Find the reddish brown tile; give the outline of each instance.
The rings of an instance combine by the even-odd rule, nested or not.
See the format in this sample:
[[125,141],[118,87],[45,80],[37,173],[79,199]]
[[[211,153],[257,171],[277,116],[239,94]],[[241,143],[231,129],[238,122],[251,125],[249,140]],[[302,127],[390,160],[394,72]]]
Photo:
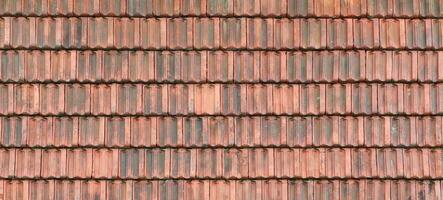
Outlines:
[[443,34],[441,0],[387,0],[285,0],[281,1],[255,0],[93,0],[38,0],[22,1],[0,0],[0,74],[0,115],[0,177],[9,180],[0,181],[0,199],[291,199],[437,199],[441,198],[442,156],[439,148],[443,144],[442,117],[443,110],[442,61]]
[[22,114],[34,114],[39,112],[40,110],[40,100],[39,89],[38,84],[27,84],[23,85],[15,85],[14,90],[14,109],[15,113]]
[[24,80],[25,76],[25,57],[26,53],[22,51],[2,51],[0,54],[1,69],[0,72],[0,79],[3,81],[20,81]]
[[[31,1],[22,2],[22,9],[21,7],[22,14],[29,15],[31,14],[42,15],[48,14],[48,0],[29,0]],[[5,9],[4,11],[8,12],[9,9]]]
[[79,127],[78,118],[76,117],[57,117],[53,118],[53,128],[52,126],[53,134],[53,145],[55,146],[59,146],[68,147],[77,146],[79,143]]
[[183,149],[175,149],[171,151],[171,177],[174,178],[186,178],[195,177],[196,175],[196,169],[195,164],[196,156],[196,152],[195,150]]
[[342,0],[340,4],[341,15],[348,16],[358,16],[366,14],[367,10],[369,10],[370,4],[369,6],[370,3],[363,0]]
[[162,52],[158,51],[160,52],[156,52],[155,57],[155,79],[158,81],[170,82],[174,82],[176,80],[181,80],[182,71],[182,67],[181,63],[180,54],[179,52],[170,51],[166,51]]
[[90,113],[90,105],[91,101],[90,96],[91,88],[90,90],[90,85],[70,84],[69,85],[65,85],[65,112],[68,114],[83,114]]
[[0,170],[0,177],[5,178],[13,177],[15,174],[15,161],[16,155],[15,157],[16,151],[17,150],[11,149],[1,149],[0,152]]
[[104,15],[110,15],[112,16],[117,15],[121,15],[126,14],[126,0],[121,1],[115,0],[100,0],[100,5],[99,3],[100,9],[100,13]]
[[181,4],[180,8],[181,8],[180,14],[185,15],[202,15],[206,14],[207,5],[207,1],[205,0],[181,0]]
[[26,144],[27,136],[27,122],[26,118],[18,117],[6,117],[2,118],[1,126],[2,130],[2,137],[1,144],[5,146],[19,146],[24,145]]
[[351,90],[352,86],[350,85],[335,84],[333,85],[328,85],[326,88],[326,112],[329,113],[338,113],[342,114],[351,112],[351,105],[352,101],[347,97],[351,97]]
[[0,96],[0,113],[4,114],[13,113],[14,111],[14,99],[13,86],[15,85],[9,84],[10,85],[2,84],[0,86],[0,90],[3,95]]
[[105,118],[101,117],[80,117],[79,119],[78,117],[79,144],[86,145],[93,145],[95,146],[100,145],[104,145],[105,141]]
[[279,16],[286,15],[287,11],[287,0],[277,1],[275,1],[261,0],[261,13],[259,13],[263,16]]
[[33,81],[46,81],[51,79],[51,65],[55,66],[52,68],[56,69],[55,64],[56,66],[55,62],[59,60],[55,57],[51,61],[51,56],[49,52],[45,51],[33,51],[28,54],[27,55],[26,53],[24,67],[25,65],[25,79]]
[[247,47],[253,49],[258,49],[273,48],[274,46],[273,41],[274,35],[274,20],[272,19],[263,19],[255,18],[253,19],[248,19],[247,22]]
[[114,40],[113,42],[114,34],[114,25],[113,27],[114,22],[113,18],[88,18],[88,46],[92,48],[101,48],[114,47]]
[[0,27],[2,31],[0,31],[0,46],[3,47],[10,47],[11,45],[11,18],[7,17],[3,18],[0,18]]
[[[135,48],[140,47],[140,19],[115,18],[114,21],[114,45],[118,48]],[[114,3],[117,4],[118,2]]]
[[408,20],[406,21],[405,22],[405,38],[406,47],[411,48],[419,48],[421,49],[431,47],[431,40],[432,36],[431,27],[431,21],[429,20]]
[[[30,65],[27,71],[31,73],[29,75],[37,74],[33,78],[38,80],[42,80],[42,79],[46,80],[50,79],[55,81],[73,81],[77,79],[77,67],[76,62],[77,56],[77,52],[73,51],[52,51],[49,56],[44,55],[45,57],[45,61],[38,65],[44,65],[38,70],[32,69],[35,62],[43,62],[38,60],[28,60],[28,65]],[[47,68],[46,63],[50,58],[50,73],[48,71],[48,69],[42,70],[43,67]],[[48,73],[44,75],[39,73],[43,72]],[[50,74],[50,78],[47,76]],[[36,72],[31,72],[34,71]]]
[[140,37],[141,47],[144,48],[152,48],[154,49],[165,48],[167,44],[167,19],[161,18],[156,19],[152,18],[145,18],[147,19],[142,19],[140,22]]
[[41,176],[41,161],[42,151],[39,149],[17,149],[16,152],[15,174],[15,176],[19,177],[28,178],[36,178]]
[[193,29],[194,37],[194,41],[193,46],[196,48],[207,49],[212,48],[216,48],[220,47],[220,19],[218,18],[194,18],[194,25]]
[[[95,151],[93,156],[93,150],[89,149],[73,149],[71,150],[67,150],[67,154],[66,158],[67,162],[67,166],[66,170],[67,170],[68,177],[73,178],[87,178],[91,177],[91,173],[93,176],[96,168],[93,168],[93,164],[95,164],[95,157],[93,161],[93,157],[95,156]],[[108,175],[106,176],[110,175],[112,174],[106,174]],[[101,157],[96,157],[99,158]]]
[[105,139],[105,145],[108,146],[118,146],[123,147],[130,144],[130,140],[131,136],[130,131],[130,119],[127,117],[114,117],[112,118],[106,118],[105,125],[106,123],[105,134],[106,138]]
[[235,81],[254,82],[254,81],[259,79],[260,75],[260,54],[257,52],[235,52],[234,54],[233,67],[233,73],[234,79]]
[[204,84],[200,85],[195,85],[194,91],[194,95],[193,100],[194,100],[195,112],[197,114],[219,114],[221,110],[221,85],[219,84]]
[[[349,9],[347,4],[342,4],[342,1],[336,0],[318,0],[314,1],[314,9],[315,15],[320,16],[340,16],[341,6],[344,6],[343,9],[344,12],[347,12]],[[355,11],[355,9],[351,10],[354,11]]]
[[182,144],[183,138],[183,119],[180,117],[161,117],[157,118],[157,136],[158,134],[157,140],[158,144],[162,146],[177,146]]
[[48,84],[46,85],[40,85],[40,89],[39,87],[40,93],[40,112],[43,114],[57,114],[64,113],[65,110],[64,107],[65,102],[64,95],[65,88],[63,84]]
[[42,171],[41,173],[42,177],[49,178],[56,178],[67,177],[68,173],[67,172],[67,157],[66,150],[64,149],[58,150],[60,149],[48,149],[42,151]]
[[145,168],[144,164],[144,160],[145,156],[143,150],[139,149],[126,150],[122,149],[123,150],[119,150],[119,177],[124,178],[137,178],[144,177]]
[[327,23],[327,40],[326,38],[328,48],[352,48],[353,46],[353,20],[351,19],[336,19],[332,20],[328,20]]
[[207,52],[203,51],[204,52],[195,51],[191,51],[189,52],[181,52],[182,78],[183,82],[201,82],[206,81],[207,73]]
[[272,108],[270,109],[267,108],[272,107],[272,88],[270,85],[266,85],[262,84],[255,85],[249,84],[251,85],[242,85],[242,87],[246,87],[246,96],[248,109],[247,107],[247,113],[256,114],[264,114],[269,112],[270,110],[272,113]]
[[154,15],[159,16],[170,16],[179,14],[180,10],[180,0],[152,0],[152,10]]
[[168,100],[167,88],[166,85],[144,85],[143,88],[143,113],[148,114],[163,114],[167,112]]
[[213,178],[222,176],[222,153],[221,149],[198,149],[197,152],[197,156],[196,171],[197,177]]
[[138,199],[149,198],[154,199],[158,197],[158,181],[134,181],[133,184],[133,199]]
[[142,112],[142,85],[124,84],[112,84],[111,87],[111,113],[133,114]]
[[26,124],[27,129],[26,136],[27,141],[27,145],[31,146],[35,146],[39,147],[44,146],[48,146],[53,144],[53,130],[52,132],[53,121],[51,118],[37,117],[30,117],[28,118],[27,119],[27,126]]
[[314,7],[313,5],[314,1],[302,0],[287,0],[288,8],[288,15],[291,17],[299,16],[303,16],[312,15],[314,11]]
[[193,46],[193,26],[194,20],[191,18],[186,18],[180,19],[174,18],[176,19],[169,19],[167,22],[167,34],[168,32],[167,40],[167,44],[169,48],[178,49],[183,49],[188,48]]
[[[14,47],[19,48],[24,47],[28,47],[32,45],[35,45],[36,39],[36,32],[35,28],[36,24],[36,19],[34,18],[15,18],[15,17],[10,19],[10,23],[11,31],[10,29],[11,42],[11,46]],[[37,39],[40,38],[38,34],[39,33],[37,30]],[[5,35],[5,41],[6,39],[6,33]],[[48,39],[50,38],[45,38]]]
[[300,21],[300,47],[303,48],[312,49],[316,49],[325,48],[327,44],[326,43],[326,31],[326,20],[324,19],[304,19]]
[[405,25],[405,20],[399,19],[382,19],[384,20],[380,20],[380,46],[383,48],[403,48],[407,45],[405,45],[406,40]]
[[380,39],[383,35],[380,35],[380,24],[379,19],[356,19],[354,20],[353,21],[353,25],[354,29],[353,32],[353,36],[354,46],[358,48],[376,48],[380,46]]
[[274,160],[274,149],[252,149],[250,150],[249,151],[249,159],[248,164],[249,170],[249,177],[275,177]]
[[218,51],[214,52],[209,50],[208,54],[207,59],[207,77],[209,82],[219,81],[226,82],[232,80],[233,80],[234,68],[233,70],[234,62],[234,57],[233,52],[226,52]]
[[117,51],[104,51],[103,56],[103,77],[105,80],[114,81],[118,81],[127,80],[128,76],[128,52],[124,51],[123,52]]
[[169,177],[170,173],[170,166],[171,154],[170,149],[161,149],[155,148],[157,149],[147,149],[145,152],[145,173],[148,178],[162,178]]
[[[92,85],[91,88],[91,113],[96,114],[110,114],[111,112],[111,107],[114,109],[113,112],[115,112],[115,105],[112,107],[111,102],[111,98],[112,92],[111,85]],[[113,102],[114,103],[115,99]]]
[[84,199],[104,198],[105,198],[106,194],[106,186],[107,182],[105,181],[82,181],[81,184],[80,193],[81,191],[81,198]]
[[89,169],[75,169],[72,171],[83,173],[82,175],[91,175],[90,170],[92,168],[92,178],[114,178],[118,177],[119,167],[118,162],[119,164],[119,153],[117,149],[96,149],[88,152],[79,150],[79,157],[77,158],[84,159],[88,159],[87,155],[91,155],[94,159],[91,161],[92,165]]
[[245,48],[247,44],[247,21],[246,19],[236,18],[223,18],[221,19],[220,20],[220,39],[221,37],[220,44],[221,48],[226,49],[234,49]]
[[241,16],[255,16],[260,14],[260,6],[261,1],[259,0],[234,0],[234,15]]
[[207,9],[207,14],[210,15],[216,15],[225,16],[232,15],[234,10],[234,0],[216,0],[212,1],[206,1]]
[[77,73],[76,75],[78,80],[81,81],[98,81],[103,79],[103,51],[79,51],[77,54],[76,68]]
[[157,118],[155,117],[138,117],[136,118],[131,118],[131,145],[134,146],[154,146],[158,144],[157,141]]
[[131,81],[153,81],[155,76],[154,65],[154,52],[138,51],[130,51],[129,54],[128,75],[128,80]]
[[74,7],[73,9],[76,14],[83,15],[92,14],[96,14],[100,13],[100,0],[94,0],[90,1],[84,0],[74,0]]
[[249,165],[248,161],[249,159],[248,150],[246,149],[239,149],[241,150],[233,149],[225,149],[223,153],[223,175],[226,177],[231,178],[243,178],[248,176],[248,171]]
[[300,33],[299,34],[300,29],[299,27],[300,23],[299,19],[274,19],[274,47],[277,49],[290,49],[295,48],[300,46],[299,41],[300,43],[299,37],[297,37]]

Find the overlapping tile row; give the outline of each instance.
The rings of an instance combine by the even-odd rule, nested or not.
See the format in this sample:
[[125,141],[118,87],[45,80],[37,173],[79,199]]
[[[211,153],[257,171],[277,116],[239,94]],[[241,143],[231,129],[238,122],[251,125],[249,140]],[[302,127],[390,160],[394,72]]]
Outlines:
[[173,200],[183,199],[246,200],[285,199],[443,199],[443,42],[443,0],[0,0],[0,200],[86,199]]
[[0,48],[18,48],[57,49],[61,48],[78,49],[250,49],[257,50],[261,49],[272,50],[299,49],[389,49],[443,49],[443,19],[326,19],[308,18],[304,19],[274,18],[265,19],[261,18],[141,18],[89,17],[69,18],[5,17],[0,19]]
[[3,0],[1,3],[0,15],[37,16],[79,16],[83,15],[90,16],[178,16],[242,16],[283,17],[281,16],[300,17],[312,16],[319,17],[405,17],[443,17],[443,2],[440,0],[367,0],[281,0],[277,1],[267,0],[171,0],[164,1],[160,0],[94,0],[90,1],[80,0],[35,0],[23,1]]
[[68,198],[85,200],[92,199],[104,199],[115,200],[119,199],[136,200],[146,199],[159,200],[217,200],[226,199],[233,200],[237,199],[250,200],[283,199],[281,200],[304,199],[308,200],[321,199],[329,200],[336,199],[342,199],[365,200],[371,197],[378,199],[441,199],[443,187],[441,181],[399,180],[283,180],[192,180],[188,181],[183,180],[127,181],[111,181],[77,180],[73,181],[61,180],[16,180],[10,181],[6,180],[0,182],[0,198],[13,200],[20,199],[30,200],[51,199],[59,200]]
[[406,114],[421,115],[434,115],[443,113],[443,84],[417,84],[389,83],[385,84],[373,83],[357,83],[353,84],[0,84],[0,115],[22,114],[57,115],[63,114],[72,115],[270,115],[320,115],[324,114],[367,115],[371,114],[390,115],[402,115]]
[[13,83],[31,82],[36,83],[51,82],[116,83],[130,82],[141,83],[284,83],[373,82],[443,82],[443,51],[346,51],[342,50],[328,51],[113,51],[68,51],[10,50],[8,51],[0,51],[0,82]]
[[272,178],[327,178],[331,179],[346,178],[366,178],[439,179],[443,178],[443,149],[415,148],[241,148],[209,148],[187,149],[154,148],[146,149],[135,148],[129,149],[90,149],[86,148],[66,149],[43,149],[29,148],[11,149],[0,149],[1,164],[0,178],[49,178],[114,179],[170,179],[221,178],[225,179]]
[[390,116],[352,117],[328,116],[310,117],[215,117],[66,117],[22,117],[0,117],[0,147],[34,147],[53,148],[100,147],[127,148],[157,147],[186,148],[235,147],[345,147],[443,147],[442,116],[413,117],[407,116],[394,117]]

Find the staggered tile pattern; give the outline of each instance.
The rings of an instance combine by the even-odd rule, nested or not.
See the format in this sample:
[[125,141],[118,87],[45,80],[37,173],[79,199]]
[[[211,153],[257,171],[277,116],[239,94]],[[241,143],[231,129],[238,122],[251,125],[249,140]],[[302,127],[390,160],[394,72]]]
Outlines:
[[362,199],[443,199],[443,0],[0,0],[0,200],[116,199],[141,200],[223,200]]

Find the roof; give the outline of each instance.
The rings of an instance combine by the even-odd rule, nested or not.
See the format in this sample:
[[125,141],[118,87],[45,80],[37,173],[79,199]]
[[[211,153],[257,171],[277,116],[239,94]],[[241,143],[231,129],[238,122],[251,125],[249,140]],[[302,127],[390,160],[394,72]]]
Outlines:
[[443,199],[443,0],[131,0],[0,0],[0,199],[131,199],[188,200],[195,199],[251,199]]

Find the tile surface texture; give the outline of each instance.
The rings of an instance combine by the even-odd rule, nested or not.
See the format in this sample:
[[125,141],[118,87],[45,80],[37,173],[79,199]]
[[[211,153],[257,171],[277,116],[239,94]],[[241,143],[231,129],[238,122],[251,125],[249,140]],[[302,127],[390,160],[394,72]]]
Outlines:
[[424,199],[443,200],[443,0],[0,0],[0,200],[124,199],[131,200],[278,200],[305,199],[309,200]]

